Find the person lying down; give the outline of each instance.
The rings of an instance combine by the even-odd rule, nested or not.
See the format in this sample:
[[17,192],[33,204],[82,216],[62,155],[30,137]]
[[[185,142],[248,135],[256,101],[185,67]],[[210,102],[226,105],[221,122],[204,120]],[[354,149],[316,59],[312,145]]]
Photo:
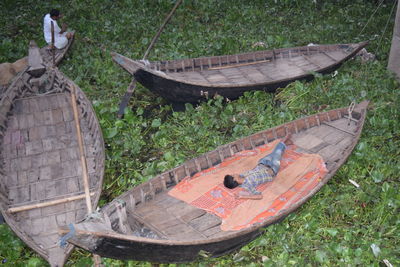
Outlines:
[[262,193],[256,190],[257,186],[269,182],[273,181],[277,174],[280,168],[280,161],[285,150],[287,145],[293,144],[290,133],[284,139],[275,146],[273,152],[260,159],[257,164],[254,168],[241,174],[229,174],[225,175],[224,180],[224,186],[229,189],[235,188],[239,186],[246,190],[240,191],[236,197],[240,199],[263,199]]

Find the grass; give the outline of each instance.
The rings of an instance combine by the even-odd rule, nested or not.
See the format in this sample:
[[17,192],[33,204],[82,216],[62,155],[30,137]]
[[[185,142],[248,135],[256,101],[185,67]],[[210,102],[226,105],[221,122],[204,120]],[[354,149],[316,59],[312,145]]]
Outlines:
[[[115,118],[118,104],[130,81],[130,76],[111,61],[110,52],[115,51],[133,58],[141,58],[155,33],[175,2],[170,0],[146,1],[76,1],[19,1],[3,0],[0,4],[0,62],[12,62],[26,55],[28,42],[33,39],[43,46],[42,16],[53,7],[61,9],[65,15],[64,19],[77,33],[75,44],[59,68],[80,86],[92,101],[103,130],[107,151],[106,173],[101,200],[101,206],[129,188],[204,152],[209,151],[220,145],[263,129],[268,128],[317,111],[340,107],[367,99],[372,101],[361,140],[346,163],[323,189],[297,211],[278,224],[268,227],[264,234],[235,253],[218,258],[202,257],[191,266],[344,266],[384,266],[384,260],[388,260],[393,266],[400,265],[400,219],[399,174],[400,135],[399,84],[386,69],[394,21],[393,1],[314,1],[308,0],[256,1],[184,1],[164,31],[150,54],[149,59],[168,59],[226,54],[256,50],[252,45],[261,41],[267,44],[268,49],[304,45],[311,43],[349,43],[370,40],[367,50],[377,55],[377,60],[363,64],[359,59],[351,60],[343,65],[336,75],[317,75],[312,82],[294,82],[274,95],[261,92],[249,92],[239,99],[228,103],[219,98],[193,106],[187,103],[185,112],[174,112],[167,102],[139,85],[135,92],[127,115],[121,121]],[[0,259],[5,265],[24,266],[42,266],[46,263],[19,240],[6,225],[0,225]],[[91,263],[90,255],[82,250],[76,249],[66,266],[85,266]],[[151,263],[103,259],[105,266],[150,266]],[[360,184],[360,188],[353,187],[349,178]]]

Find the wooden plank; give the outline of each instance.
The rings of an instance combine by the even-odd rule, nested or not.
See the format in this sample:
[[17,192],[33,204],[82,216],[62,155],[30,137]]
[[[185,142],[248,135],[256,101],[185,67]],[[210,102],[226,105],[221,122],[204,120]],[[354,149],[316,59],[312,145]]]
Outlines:
[[337,62],[344,58],[344,56],[347,54],[343,54],[341,57],[337,58],[334,58],[332,54],[331,56],[331,52],[325,51],[320,53],[323,54],[327,57],[334,61],[335,62]]
[[43,61],[39,48],[35,42],[31,40],[29,47],[28,65],[29,65],[27,72],[34,77],[39,77],[43,75],[46,69],[43,63]]
[[338,50],[334,51],[328,51],[322,52],[336,62],[344,59],[348,54],[345,53],[341,50]]
[[295,144],[300,147],[306,150],[311,151],[312,151],[313,148],[318,146],[325,142],[321,139],[315,136],[308,133],[309,132],[305,132],[303,133],[298,135],[294,140]]
[[221,224],[221,219],[218,217],[209,213],[206,213],[206,214],[191,221],[189,224],[191,226],[195,229],[202,232],[206,230]]
[[187,203],[184,207],[183,205],[179,207],[173,208],[168,209],[168,211],[172,213],[175,216],[185,222],[190,222],[190,221],[203,215],[207,212],[206,211],[194,207],[188,204]]
[[203,234],[207,236],[208,237],[213,237],[219,233],[223,232],[225,234],[228,232],[226,231],[222,231],[220,225],[216,225],[216,226],[210,228],[204,231],[203,230]]
[[304,55],[303,56],[306,60],[314,65],[315,65],[319,68],[323,68],[323,66],[322,66],[318,63],[316,62],[308,56]]
[[339,123],[327,122],[322,123],[326,125],[327,125],[339,131],[349,134],[353,136],[355,136],[355,133],[350,130],[353,130],[352,127],[347,127],[343,124],[345,123]]
[[208,68],[208,70],[217,70],[230,68],[234,68],[238,67],[247,66],[253,65],[260,64],[268,62],[271,62],[271,60],[260,60],[262,61],[252,62],[237,64],[229,65],[220,67],[216,67]]
[[[128,217],[132,217],[133,219],[137,221],[141,224],[142,224],[147,228],[154,232],[159,236],[162,238],[167,238],[167,236],[160,230],[155,226],[146,220],[141,216],[135,212],[130,212],[132,213],[128,213]],[[129,219],[128,220],[129,222]]]

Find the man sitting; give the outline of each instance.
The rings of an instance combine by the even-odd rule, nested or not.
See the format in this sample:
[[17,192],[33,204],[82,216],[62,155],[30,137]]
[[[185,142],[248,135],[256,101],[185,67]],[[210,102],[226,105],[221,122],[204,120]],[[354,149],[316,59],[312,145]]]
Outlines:
[[61,49],[65,47],[68,43],[68,39],[72,38],[73,34],[72,32],[66,32],[67,26],[65,23],[63,23],[61,29],[58,25],[56,21],[63,17],[61,13],[60,15],[60,11],[56,9],[52,9],[50,13],[45,15],[43,28],[45,41],[49,44],[52,44],[51,21],[54,25],[54,44],[56,48]]
[[237,188],[235,187],[239,186],[245,189],[245,191],[240,191],[237,197],[241,199],[262,199],[262,193],[256,190],[257,186],[262,184],[268,182],[272,181],[277,174],[280,168],[280,161],[283,153],[286,148],[286,145],[290,145],[294,143],[291,140],[291,134],[289,134],[280,142],[276,145],[272,153],[271,153],[259,160],[257,166],[251,170],[245,172],[241,174],[229,174],[224,177],[224,186],[230,189]]

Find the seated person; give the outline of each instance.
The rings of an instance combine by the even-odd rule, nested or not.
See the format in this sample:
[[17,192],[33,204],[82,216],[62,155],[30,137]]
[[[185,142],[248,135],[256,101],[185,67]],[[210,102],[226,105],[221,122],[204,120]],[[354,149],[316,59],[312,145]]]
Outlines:
[[286,145],[290,145],[293,144],[291,140],[291,134],[288,134],[282,141],[277,144],[272,153],[260,159],[256,167],[251,170],[245,172],[241,174],[229,174],[224,177],[224,186],[230,189],[237,188],[235,187],[239,186],[245,189],[245,191],[240,191],[237,197],[241,199],[262,199],[262,194],[258,190],[257,192],[256,187],[264,183],[272,181],[277,174],[279,170],[280,166],[280,161],[283,153],[286,148]]
[[43,28],[45,41],[50,45],[52,44],[51,23],[52,21],[54,25],[54,44],[56,48],[61,49],[65,47],[68,43],[68,39],[72,39],[73,33],[71,32],[66,32],[67,26],[64,22],[61,29],[58,25],[56,21],[63,17],[61,13],[60,15],[60,11],[56,9],[52,9],[50,13],[45,15]]

